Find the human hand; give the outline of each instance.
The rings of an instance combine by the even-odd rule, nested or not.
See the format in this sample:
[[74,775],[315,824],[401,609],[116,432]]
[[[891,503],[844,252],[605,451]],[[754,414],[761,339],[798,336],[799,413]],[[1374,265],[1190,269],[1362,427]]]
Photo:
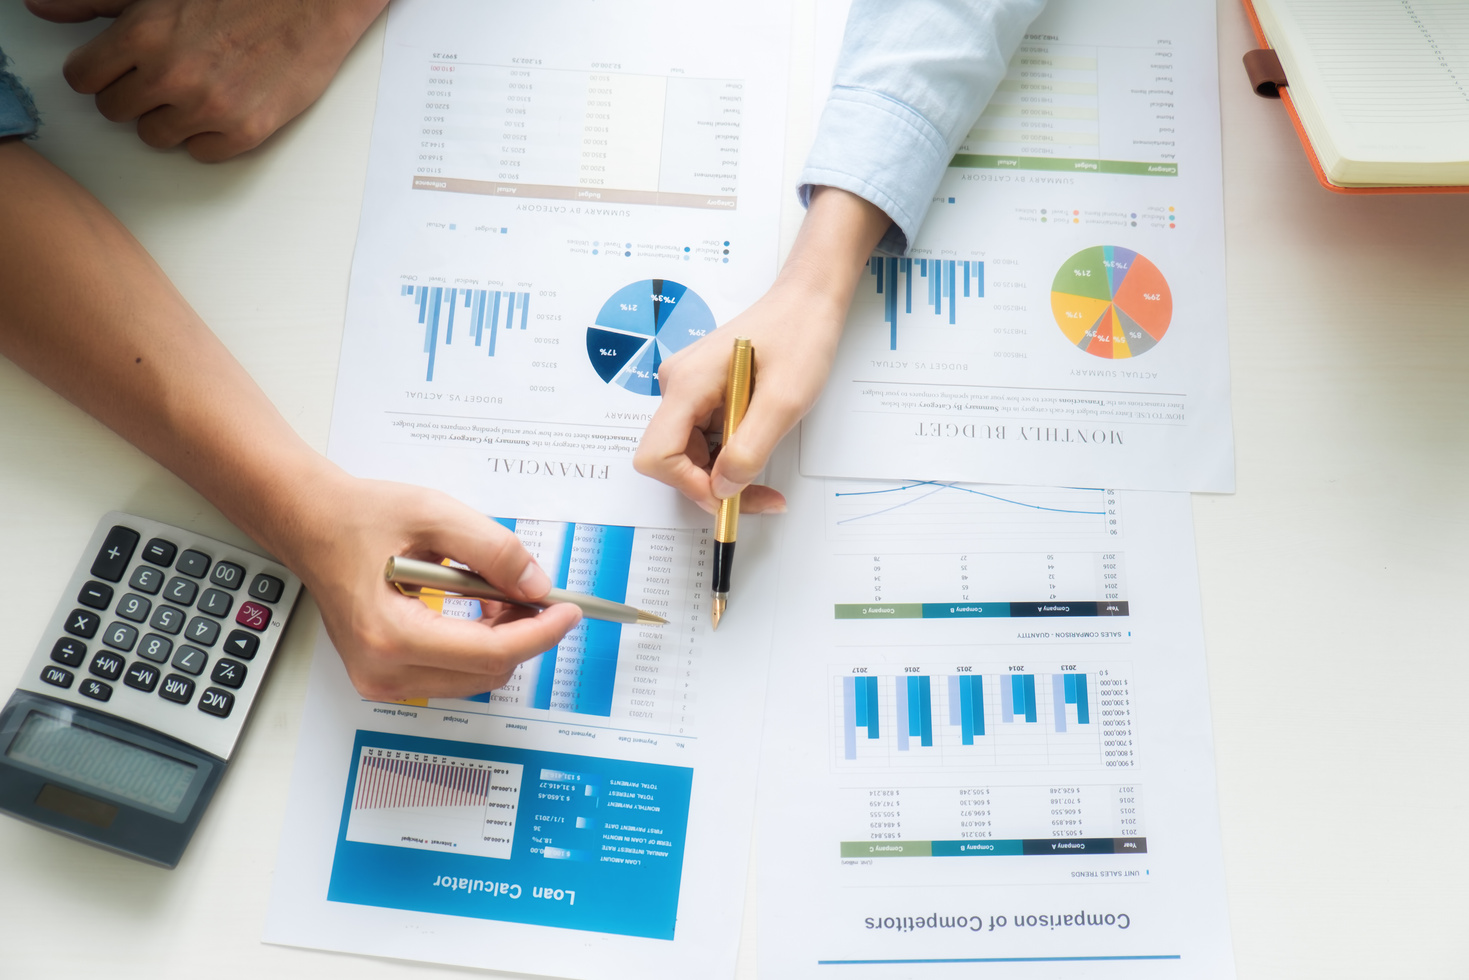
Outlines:
[[[801,232],[776,282],[762,298],[737,317],[662,363],[658,376],[662,398],[644,434],[633,463],[638,471],[675,487],[712,514],[721,500],[739,493],[742,512],[777,513],[785,511],[785,497],[772,487],[751,485],[778,443],[814,405],[830,371],[854,289],[874,248],[891,223],[885,213],[864,199],[835,188],[815,187]],[[711,461],[710,439],[722,431],[724,397],[732,348],[736,336],[753,340],[755,377],[750,403],[741,426]]]
[[388,557],[402,555],[436,562],[452,556],[510,595],[532,600],[543,597],[553,584],[510,530],[443,494],[407,485],[352,478],[338,472],[317,480],[281,535],[290,541],[276,546],[277,553],[301,578],[318,603],[326,627],[358,692],[373,700],[393,700],[411,697],[461,697],[502,687],[520,663],[556,645],[581,620],[581,610],[564,602],[537,612],[511,604],[483,601],[484,618],[476,621],[443,616],[385,581],[383,570]]
[[25,0],[35,15],[57,22],[79,22],[101,16],[118,18],[106,30],[71,53],[62,69],[70,86],[81,94],[95,95],[99,112],[113,122],[137,121],[138,136],[151,147],[170,148],[184,143],[193,158],[215,163],[254,148],[319,97],[356,41],[386,4],[384,0],[115,0]]

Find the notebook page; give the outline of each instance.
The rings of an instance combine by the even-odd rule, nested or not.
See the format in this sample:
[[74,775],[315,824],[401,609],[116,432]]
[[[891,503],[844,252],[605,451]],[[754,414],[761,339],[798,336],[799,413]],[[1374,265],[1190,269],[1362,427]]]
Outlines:
[[[1339,180],[1383,179],[1383,163],[1439,164],[1442,173],[1465,169],[1469,156],[1469,5],[1459,0],[1270,0],[1256,5],[1258,12],[1292,82],[1291,91],[1330,177]],[[1369,164],[1367,174],[1354,164]]]

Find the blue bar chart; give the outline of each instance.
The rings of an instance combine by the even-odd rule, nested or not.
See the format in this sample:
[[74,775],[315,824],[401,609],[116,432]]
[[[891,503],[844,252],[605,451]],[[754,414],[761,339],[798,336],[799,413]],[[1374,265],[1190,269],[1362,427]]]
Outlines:
[[[455,287],[412,285],[405,284],[400,287],[401,296],[410,297],[417,308],[417,323],[423,327],[423,352],[427,358],[426,381],[433,382],[439,348],[453,345],[456,316],[461,311],[461,336],[467,335],[474,347],[484,349],[487,357],[495,357],[499,330],[527,329],[530,293],[523,292]],[[501,311],[505,314],[501,325]]]
[[1128,768],[1134,764],[1131,744],[1130,671],[1126,665],[1112,664],[1103,666],[1081,665],[1002,671],[977,665],[925,666],[920,668],[860,667],[835,677],[836,763],[843,768],[1007,767]]
[[[431,699],[422,704],[517,718],[576,718],[580,723],[644,732],[692,736],[697,656],[703,637],[706,569],[694,556],[709,545],[707,531],[650,528],[582,523],[500,519],[500,523],[515,533],[558,588],[589,594],[651,611],[669,620],[666,626],[634,626],[585,618],[555,647],[521,664],[503,687],[467,698]],[[440,599],[444,616],[478,618],[479,602],[451,596]],[[870,717],[874,733],[879,723],[875,707]]]
[[[889,325],[891,350],[898,351],[898,317],[901,291],[902,312],[906,315],[913,315],[915,277],[922,280],[920,304],[941,322],[946,315],[948,325],[958,325],[957,309],[959,298],[984,298],[984,262],[975,260],[894,258],[874,257],[869,262],[870,281],[877,296],[882,297],[884,308],[884,320]],[[904,282],[899,287],[899,276]]]

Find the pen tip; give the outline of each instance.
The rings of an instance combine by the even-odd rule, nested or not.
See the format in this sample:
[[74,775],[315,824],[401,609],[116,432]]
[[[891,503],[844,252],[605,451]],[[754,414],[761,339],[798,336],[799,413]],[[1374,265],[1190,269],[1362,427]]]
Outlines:
[[726,598],[714,597],[712,604],[712,629],[717,630],[721,620],[727,604]]

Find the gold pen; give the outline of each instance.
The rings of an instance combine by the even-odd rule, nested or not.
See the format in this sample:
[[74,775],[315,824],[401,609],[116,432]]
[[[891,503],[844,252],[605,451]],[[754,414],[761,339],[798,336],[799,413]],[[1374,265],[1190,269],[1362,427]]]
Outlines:
[[[728,603],[733,557],[736,543],[740,505],[740,493],[721,501],[716,517],[713,574],[712,628],[717,629]],[[746,413],[753,388],[753,344],[748,338],[736,338],[727,380],[721,448],[728,445]]]
[[588,618],[629,624],[662,625],[669,621],[661,617],[625,604],[589,595],[552,588],[543,600],[531,602],[512,599],[478,575],[471,572],[439,564],[398,556],[388,559],[384,572],[386,580],[408,595],[414,595],[417,588],[431,588],[461,595],[496,600],[540,609],[556,603],[567,602],[577,605]]

